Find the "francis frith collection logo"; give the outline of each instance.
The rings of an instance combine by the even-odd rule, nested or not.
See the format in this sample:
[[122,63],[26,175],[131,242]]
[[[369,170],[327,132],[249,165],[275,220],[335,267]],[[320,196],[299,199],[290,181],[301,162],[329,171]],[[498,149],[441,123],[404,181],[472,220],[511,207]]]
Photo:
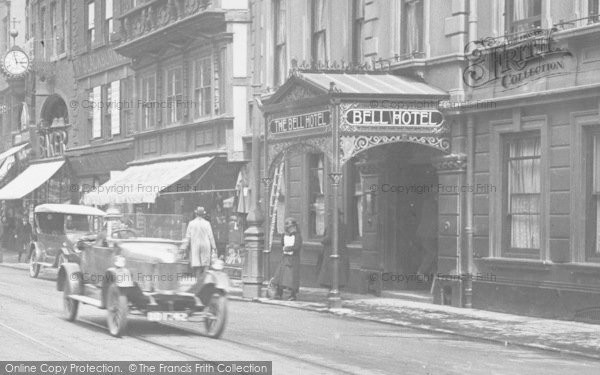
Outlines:
[[466,84],[474,88],[478,88],[490,84],[498,82],[506,90],[516,88],[524,85],[531,81],[542,78],[566,73],[564,57],[572,55],[569,51],[557,46],[552,36],[554,29],[537,29],[529,32],[498,38],[486,38],[472,42],[465,47],[465,51],[468,55],[469,63],[463,74],[463,79]]

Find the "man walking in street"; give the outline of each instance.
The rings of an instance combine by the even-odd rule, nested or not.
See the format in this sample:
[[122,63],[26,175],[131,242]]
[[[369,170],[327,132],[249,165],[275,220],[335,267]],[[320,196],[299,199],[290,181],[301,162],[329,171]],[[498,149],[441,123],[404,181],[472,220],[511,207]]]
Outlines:
[[198,279],[203,274],[205,270],[211,263],[213,257],[216,257],[216,246],[214,237],[210,222],[205,219],[206,213],[204,207],[198,207],[195,211],[196,218],[189,222],[183,242],[181,246],[181,251],[183,252],[189,249],[189,254],[190,266]]

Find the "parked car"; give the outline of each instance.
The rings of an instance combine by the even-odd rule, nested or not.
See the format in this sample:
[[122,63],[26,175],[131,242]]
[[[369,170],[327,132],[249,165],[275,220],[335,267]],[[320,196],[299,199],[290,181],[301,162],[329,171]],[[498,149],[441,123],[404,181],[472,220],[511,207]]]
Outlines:
[[203,322],[206,335],[213,338],[219,338],[223,332],[227,317],[227,291],[229,287],[229,280],[226,274],[222,272],[223,262],[218,260],[198,279],[190,273],[189,263],[179,251],[180,241],[150,238],[134,238],[134,233],[128,229],[114,231],[109,238],[100,235],[96,243],[83,249],[79,263],[68,262],[61,265],[57,281],[57,289],[63,292],[64,313],[67,320],[72,321],[76,319],[80,303],[106,309],[107,325],[111,335],[120,336],[124,333],[130,312],[145,316],[148,321],[178,321]]
[[34,212],[33,240],[30,246],[29,261],[30,277],[37,278],[41,269],[45,267],[59,268],[62,263],[69,262],[78,263],[83,243],[92,243],[97,239],[98,228],[102,228],[102,222],[105,212],[93,207],[69,204],[43,204],[35,207]]

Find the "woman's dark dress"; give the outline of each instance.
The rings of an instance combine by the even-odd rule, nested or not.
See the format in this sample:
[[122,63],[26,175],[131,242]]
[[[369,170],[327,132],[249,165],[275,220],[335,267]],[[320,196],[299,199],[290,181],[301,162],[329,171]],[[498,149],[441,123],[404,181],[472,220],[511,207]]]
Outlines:
[[[297,232],[292,235],[295,236],[294,245],[289,249],[294,253],[290,255],[283,254],[279,265],[275,272],[273,283],[281,288],[287,288],[295,292],[299,291],[300,279],[300,253],[302,245],[302,239],[300,234]],[[284,236],[282,236],[281,242],[282,250],[284,245]]]

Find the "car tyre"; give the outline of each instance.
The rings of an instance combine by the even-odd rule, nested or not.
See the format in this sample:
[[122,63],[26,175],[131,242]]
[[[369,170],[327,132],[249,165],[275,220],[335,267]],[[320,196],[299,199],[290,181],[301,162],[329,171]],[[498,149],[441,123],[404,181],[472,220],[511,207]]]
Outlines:
[[66,319],[71,322],[75,320],[77,316],[79,304],[79,301],[73,299],[68,296],[75,294],[80,294],[80,291],[76,290],[73,290],[71,283],[66,280],[63,295],[63,306],[64,314]]
[[116,284],[112,283],[108,288],[106,298],[107,320],[107,324],[110,334],[116,337],[120,337],[126,329],[129,309],[127,296],[122,291]]
[[40,266],[37,262],[36,251],[32,249],[31,254],[29,260],[29,274],[31,278],[37,278],[39,274],[40,270]]
[[227,318],[228,311],[227,306],[227,300],[226,296],[220,293],[215,293],[206,307],[206,311],[208,315],[205,319],[206,336],[217,339],[223,334]]

